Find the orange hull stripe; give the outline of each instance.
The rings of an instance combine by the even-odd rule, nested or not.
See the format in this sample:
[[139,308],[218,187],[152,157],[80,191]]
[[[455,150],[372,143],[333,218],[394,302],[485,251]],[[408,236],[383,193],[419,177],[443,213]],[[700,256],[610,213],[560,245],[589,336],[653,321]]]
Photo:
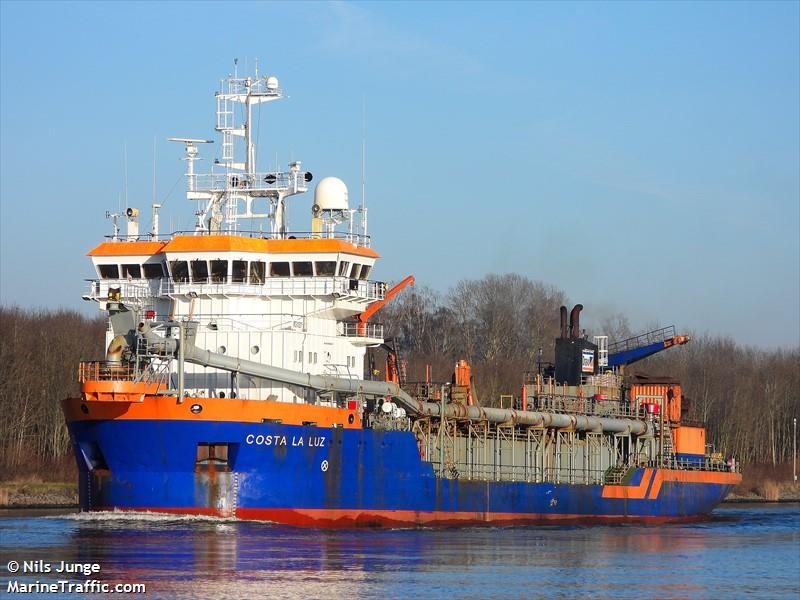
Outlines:
[[[99,420],[162,420],[244,422],[261,423],[264,419],[279,420],[284,424],[299,425],[312,422],[321,427],[341,426],[345,428],[362,428],[358,411],[340,408],[257,400],[210,398],[188,398],[180,405],[175,396],[153,396],[147,395],[141,402],[95,401],[78,398],[67,399],[62,402],[62,407],[68,422]],[[203,409],[198,415],[191,412],[192,405],[200,405]],[[82,404],[88,412],[83,413]]]
[[738,485],[741,481],[742,477],[740,473],[696,471],[658,470],[650,493],[648,499],[657,499],[663,482],[668,482],[672,481],[684,483],[708,483],[728,485]]
[[630,499],[643,499],[647,496],[647,491],[651,481],[653,469],[645,468],[642,478],[639,484],[635,486],[625,485],[607,485],[603,486],[602,495],[603,498]]
[[654,499],[658,498],[661,487],[663,481],[664,471],[662,470],[657,470],[656,474],[653,481],[648,498],[649,499]]
[[602,498],[629,499],[657,499],[663,483],[672,481],[684,483],[710,483],[728,485],[736,485],[741,482],[741,475],[737,473],[700,471],[683,471],[663,469],[645,469],[640,484],[636,486],[629,486],[607,485],[603,487]]

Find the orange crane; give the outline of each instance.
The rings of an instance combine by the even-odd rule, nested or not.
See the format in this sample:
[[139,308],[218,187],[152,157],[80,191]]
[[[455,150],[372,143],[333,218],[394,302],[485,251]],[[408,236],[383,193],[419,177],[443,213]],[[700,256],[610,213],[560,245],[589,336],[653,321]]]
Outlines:
[[377,301],[370,304],[363,312],[358,315],[357,326],[357,336],[366,336],[366,326],[370,317],[372,316],[382,308],[398,293],[409,284],[413,285],[415,281],[414,275],[410,275],[387,291],[383,299]]

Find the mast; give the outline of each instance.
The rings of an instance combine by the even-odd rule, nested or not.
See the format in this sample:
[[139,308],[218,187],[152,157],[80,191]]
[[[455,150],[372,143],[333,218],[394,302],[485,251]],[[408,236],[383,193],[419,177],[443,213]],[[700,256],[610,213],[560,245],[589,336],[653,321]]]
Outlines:
[[254,76],[240,77],[238,71],[238,61],[234,61],[234,74],[220,82],[220,88],[215,95],[217,104],[215,129],[221,136],[220,153],[213,163],[211,173],[195,173],[194,161],[199,160],[197,144],[209,142],[192,138],[169,138],[186,143],[187,179],[187,199],[201,201],[201,205],[197,213],[196,234],[211,233],[237,233],[240,219],[261,219],[269,221],[269,230],[273,238],[286,237],[287,221],[285,198],[308,191],[307,184],[312,178],[312,174],[301,170],[299,161],[290,162],[287,171],[259,172],[256,163],[256,151],[254,139],[254,106],[284,98],[277,77],[259,74],[257,61]]

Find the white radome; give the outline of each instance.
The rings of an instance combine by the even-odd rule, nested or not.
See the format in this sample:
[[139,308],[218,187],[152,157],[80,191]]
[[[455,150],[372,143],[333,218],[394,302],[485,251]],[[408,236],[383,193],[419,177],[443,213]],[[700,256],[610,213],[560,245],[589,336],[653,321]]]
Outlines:
[[267,88],[270,90],[277,90],[279,86],[279,83],[277,77],[271,76],[267,78]]
[[346,184],[340,179],[336,177],[325,177],[317,184],[314,195],[314,203],[318,206],[320,210],[348,210],[348,192]]

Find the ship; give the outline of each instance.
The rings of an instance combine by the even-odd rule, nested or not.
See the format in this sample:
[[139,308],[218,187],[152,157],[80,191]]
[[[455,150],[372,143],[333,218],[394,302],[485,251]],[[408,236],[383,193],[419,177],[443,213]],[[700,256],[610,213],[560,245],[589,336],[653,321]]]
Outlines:
[[[217,146],[206,138],[170,137],[185,151],[187,200],[196,204],[194,227],[165,235],[159,232],[159,204],[153,204],[151,230],[142,232],[138,208],[107,214],[113,223],[112,234],[88,252],[94,273],[84,297],[108,316],[104,360],[79,363],[80,394],[61,401],[78,467],[80,507],[87,511],[139,511],[245,519],[323,528],[513,525],[580,522],[667,522],[706,518],[741,479],[736,464],[707,444],[704,424],[687,420],[687,402],[676,379],[627,374],[625,368],[639,359],[688,340],[670,327],[609,345],[607,335],[589,338],[580,331],[581,305],[562,309],[553,365],[537,363],[514,384],[517,395],[479,402],[469,363],[460,359],[444,381],[405,382],[401,359],[377,318],[381,309],[414,280],[412,275],[394,285],[371,279],[379,254],[373,249],[364,197],[352,208],[345,181],[331,176],[317,181],[299,160],[267,169],[257,167],[255,111],[285,96],[275,75],[240,75],[236,66],[215,91]],[[306,227],[290,228],[289,210],[313,186],[313,201],[304,203]],[[203,148],[214,148],[217,154],[206,172],[196,168]],[[381,351],[385,356],[385,369],[364,368]]]

